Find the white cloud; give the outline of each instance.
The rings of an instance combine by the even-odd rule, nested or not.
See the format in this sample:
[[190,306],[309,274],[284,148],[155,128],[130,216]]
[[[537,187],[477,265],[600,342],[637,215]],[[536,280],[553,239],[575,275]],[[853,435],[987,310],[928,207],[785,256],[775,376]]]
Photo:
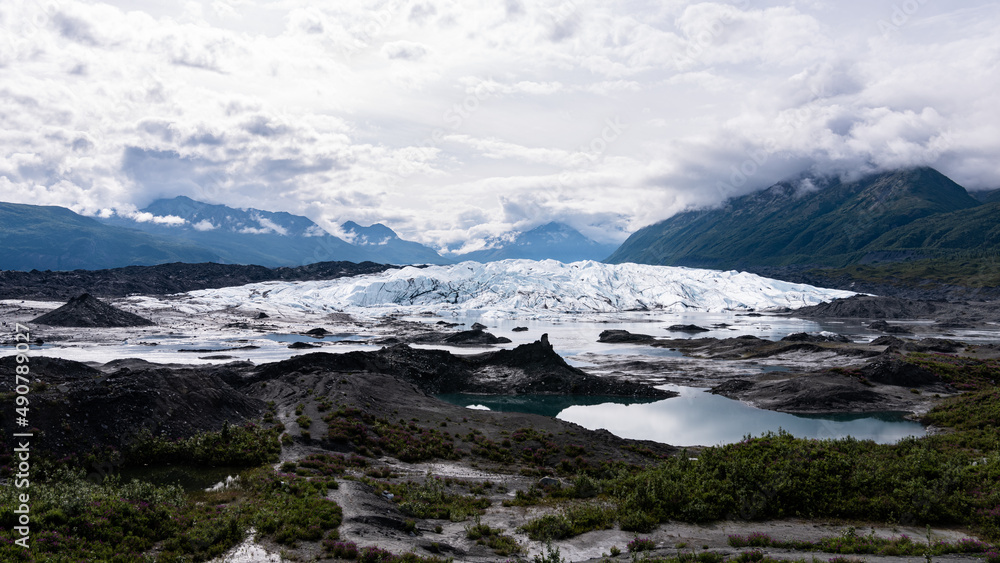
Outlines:
[[[901,166],[932,165],[970,188],[1000,188],[1000,115],[996,111],[999,6],[989,1],[926,2],[900,19],[892,2],[740,0],[601,3],[581,0],[439,1],[410,0],[324,4],[300,1],[221,0],[180,3],[90,2],[67,0],[52,4],[13,0],[0,4],[5,33],[0,43],[0,187],[9,201],[64,206],[89,214],[142,207],[157,198],[184,195],[207,202],[304,214],[335,234],[343,221],[383,222],[407,238],[447,247],[558,219],[602,240],[621,240],[627,232],[689,207],[714,203],[808,171],[850,175]],[[607,131],[609,119],[625,126],[612,140]],[[279,233],[264,223],[250,228]]]
[[204,219],[192,225],[192,227],[196,230],[204,232],[205,231],[210,231],[219,227],[207,219]]
[[383,45],[381,51],[383,55],[390,59],[400,59],[412,61],[416,61],[422,59],[427,55],[428,51],[426,47],[420,44],[407,41],[395,41]]
[[277,224],[271,220],[256,214],[253,214],[251,218],[256,221],[261,226],[260,229],[248,227],[241,232],[251,232],[259,234],[268,233],[274,233],[284,236],[288,235],[287,229]]
[[307,237],[319,237],[326,236],[330,233],[328,233],[318,225],[313,225],[308,228],[304,232],[302,236]]
[[156,216],[148,212],[136,212],[132,213],[122,214],[138,223],[152,223],[170,226],[180,226],[185,224],[188,222],[183,218],[171,215],[163,216]]

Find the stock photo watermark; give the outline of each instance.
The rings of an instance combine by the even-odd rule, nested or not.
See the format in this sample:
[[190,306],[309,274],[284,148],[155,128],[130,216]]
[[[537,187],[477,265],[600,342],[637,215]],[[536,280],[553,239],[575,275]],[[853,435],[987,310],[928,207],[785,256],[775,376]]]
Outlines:
[[[622,122],[620,116],[616,116],[605,119],[600,133],[578,147],[576,152],[583,155],[589,162],[598,162],[607,152],[612,144],[616,142],[623,134],[627,130],[628,126]],[[571,184],[572,176],[572,171],[565,171],[558,175],[559,184],[563,186],[567,186]]]
[[349,62],[359,53],[371,47],[377,39],[385,33],[387,28],[396,16],[401,6],[396,3],[392,3],[380,9],[372,11],[360,27],[360,32],[349,39],[350,43],[342,45],[339,53]]
[[[479,82],[475,87],[468,89],[466,95],[459,101],[454,103],[443,112],[442,119],[449,128],[437,128],[429,135],[422,140],[416,148],[420,153],[423,160],[433,159],[439,146],[444,140],[448,133],[458,131],[468,119],[481,109],[482,103],[496,96],[501,86],[491,77]],[[394,175],[398,181],[414,175],[420,167],[412,161],[408,160],[397,167]]]
[[907,0],[899,4],[893,4],[890,17],[878,20],[877,25],[880,32],[884,35],[888,35],[899,30],[910,22],[913,17],[921,10],[921,8],[930,2],[930,0]]
[[[704,54],[706,50],[722,36],[726,29],[733,22],[726,18],[715,18],[704,28],[689,38],[686,49],[681,53],[677,53],[674,57],[675,64],[680,67],[685,67],[696,63]],[[730,4],[740,10],[747,10],[750,6],[750,0],[738,0]]]
[[[31,505],[29,492],[31,481],[31,449],[34,431],[12,433],[16,446],[13,450],[13,461],[15,465],[14,486],[17,492],[16,507],[13,511],[15,518],[14,530],[17,536],[14,543],[24,548],[30,548],[31,524]],[[14,371],[14,403],[15,423],[22,431],[30,428],[30,359],[30,328],[16,322],[14,335],[17,365]]]

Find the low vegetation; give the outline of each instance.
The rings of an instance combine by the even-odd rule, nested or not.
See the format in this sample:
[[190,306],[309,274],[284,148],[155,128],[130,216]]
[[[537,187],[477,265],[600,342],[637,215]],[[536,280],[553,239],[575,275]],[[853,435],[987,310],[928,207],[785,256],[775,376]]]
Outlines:
[[162,464],[178,464],[224,466],[253,466],[278,460],[281,449],[277,439],[279,433],[277,429],[251,424],[243,426],[231,426],[227,424],[219,432],[204,432],[182,440],[170,440],[160,437],[154,437],[147,431],[141,434],[125,456],[127,463],[137,465]]
[[963,286],[974,292],[975,288],[995,288],[1000,286],[1000,259],[995,252],[950,252],[944,256],[907,261],[880,263],[848,266],[843,268],[815,270],[810,273],[831,279],[846,278],[855,282],[885,284],[902,287],[922,287],[930,289],[942,286]]
[[[178,487],[90,476],[78,467],[86,459],[37,460],[38,478],[32,482],[33,546],[30,551],[13,545],[14,488],[0,490],[0,560],[203,561],[220,555],[244,539],[249,530],[286,547],[314,541],[331,557],[361,561],[437,562],[440,558],[400,555],[339,540],[340,508],[325,496],[348,471],[397,503],[412,530],[419,520],[473,521],[466,536],[502,556],[523,556],[524,549],[509,532],[482,524],[478,519],[491,505],[490,494],[502,492],[494,483],[430,478],[419,481],[399,480],[393,470],[371,462],[372,455],[391,455],[406,461],[460,458],[460,443],[472,453],[471,464],[484,460],[510,464],[527,475],[554,474],[561,476],[517,493],[503,505],[545,505],[549,513],[524,524],[517,531],[536,541],[562,540],[593,530],[613,527],[644,534],[665,521],[760,520],[793,517],[873,521],[905,525],[949,525],[969,527],[991,542],[1000,541],[1000,403],[1000,363],[935,354],[909,354],[907,359],[968,392],[943,400],[924,420],[947,431],[920,439],[910,438],[889,446],[851,439],[805,441],[781,432],[746,438],[738,443],[654,460],[644,467],[590,461],[586,444],[559,445],[552,435],[525,428],[493,441],[474,429],[461,437],[415,420],[391,422],[345,406],[325,408],[326,443],[355,454],[316,454],[271,468],[281,451],[276,424],[233,426],[176,441],[145,435],[125,452],[96,452],[90,457],[112,456],[118,466],[171,463],[248,467],[230,487],[212,491],[185,492]],[[775,548],[836,553],[845,558],[856,555],[936,556],[951,553],[976,553],[990,563],[1000,560],[991,545],[974,541],[923,543],[905,537],[881,538],[850,533],[814,542],[785,542],[759,534],[731,537],[731,546],[748,549],[729,561],[769,561],[761,549]],[[708,551],[649,561],[719,561],[719,555]],[[628,548],[634,554],[651,548],[648,541],[638,537]],[[560,558],[557,549],[535,559]]]
[[970,538],[963,539],[955,542],[937,541],[916,541],[905,535],[888,538],[875,537],[874,531],[868,535],[859,535],[854,528],[849,528],[840,536],[823,538],[818,541],[780,541],[762,533],[753,533],[745,536],[733,535],[729,537],[728,542],[730,546],[738,548],[771,548],[850,555],[858,554],[884,556],[938,556],[952,554],[990,554],[994,548],[989,544]]
[[[124,483],[113,475],[98,484],[88,480],[82,470],[62,468],[54,470],[47,481],[32,484],[32,511],[38,515],[32,524],[35,533],[30,551],[13,544],[14,488],[4,487],[0,492],[1,502],[0,561],[106,561],[110,562],[161,561],[204,561],[220,555],[243,540],[248,529],[284,545],[293,546],[302,541],[315,541],[334,535],[341,522],[341,507],[325,498],[328,484],[293,476],[279,476],[266,467],[245,472],[234,487],[213,492],[184,493],[178,486],[159,486],[139,481]],[[155,547],[159,553],[155,558],[148,553]]]
[[478,518],[476,524],[466,529],[466,536],[468,539],[475,540],[477,544],[486,546],[498,555],[517,555],[524,551],[523,547],[511,536],[505,533],[503,529],[491,527],[478,521]]
[[419,484],[413,481],[407,481],[400,483],[393,483],[371,480],[367,481],[380,493],[387,492],[393,494],[393,500],[398,503],[401,511],[408,516],[424,519],[440,519],[458,522],[479,515],[492,504],[489,498],[467,494],[462,494],[455,490],[457,486],[447,483],[440,479],[430,478],[425,483]]
[[523,532],[532,540],[559,540],[573,537],[592,530],[613,528],[616,521],[616,512],[613,506],[595,503],[567,505],[560,513],[546,515],[530,521],[518,529]]
[[327,440],[333,444],[351,446],[360,454],[370,456],[390,454],[405,462],[416,462],[434,459],[455,459],[459,457],[450,438],[436,429],[424,429],[412,422],[408,424],[401,420],[398,424],[374,416],[355,408],[342,406],[336,411],[330,413],[322,418],[328,425]]

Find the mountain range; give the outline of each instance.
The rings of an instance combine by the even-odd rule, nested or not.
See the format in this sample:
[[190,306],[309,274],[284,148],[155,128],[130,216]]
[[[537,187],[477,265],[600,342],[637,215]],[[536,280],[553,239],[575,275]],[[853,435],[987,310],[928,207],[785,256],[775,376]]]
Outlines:
[[136,230],[107,225],[92,218],[81,216],[63,207],[0,203],[0,270],[50,270],[100,269],[137,264],[154,264],[174,262],[219,262],[221,258],[218,253],[183,239],[165,238]]
[[458,260],[468,260],[480,262],[489,262],[508,259],[527,259],[534,260],[555,259],[562,262],[571,262],[583,260],[603,260],[616,250],[618,244],[602,244],[588,238],[575,229],[562,223],[551,222],[525,232],[514,232],[491,238],[486,241],[487,248],[458,255]]
[[1000,247],[1000,208],[996,192],[980,193],[978,200],[962,187],[932,168],[917,168],[867,176],[855,181],[813,179],[779,183],[762,191],[729,200],[721,208],[686,211],[635,232],[607,259],[611,263],[631,262],[722,269],[794,266],[835,268],[859,264],[946,257],[957,252],[996,252]]
[[371,262],[383,264],[445,264],[468,260],[490,261],[509,258],[554,259],[565,261],[588,259],[601,260],[615,249],[596,243],[565,224],[551,223],[524,233],[510,233],[489,242],[491,249],[472,253],[443,256],[430,247],[400,238],[391,228],[379,223],[364,227],[350,220],[340,226],[345,238],[334,236],[306,217],[257,209],[239,209],[180,197],[155,201],[137,213],[97,218],[84,217],[62,207],[0,203],[0,270],[45,270],[102,269],[138,265],[153,265],[174,262],[196,263],[251,264],[269,267],[289,267],[328,261]]
[[[0,203],[0,270],[47,270],[98,269],[179,262],[237,264],[283,267],[330,261],[371,262],[382,264],[447,264],[468,260],[487,262],[510,259],[598,260],[719,269],[742,269],[790,280],[836,287],[854,287],[842,276],[906,279],[915,284],[927,279],[977,285],[1000,285],[1000,190],[970,192],[930,167],[879,173],[851,181],[834,178],[801,178],[776,184],[767,189],[727,201],[719,208],[689,210],[633,233],[620,247],[599,244],[563,223],[548,223],[524,232],[507,233],[487,240],[483,250],[443,256],[428,246],[400,238],[391,228],[379,223],[365,227],[349,220],[340,227],[342,237],[334,236],[306,217],[256,209],[240,209],[179,197],[157,200],[138,213],[100,218],[83,217],[66,208]],[[823,270],[825,279],[800,275],[809,268]]]

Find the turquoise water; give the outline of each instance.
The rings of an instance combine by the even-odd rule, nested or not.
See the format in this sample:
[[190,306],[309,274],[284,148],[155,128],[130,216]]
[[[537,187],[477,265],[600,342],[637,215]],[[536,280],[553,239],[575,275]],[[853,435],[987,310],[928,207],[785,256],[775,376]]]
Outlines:
[[556,417],[566,409],[576,406],[584,406],[589,407],[607,404],[647,404],[659,401],[661,399],[625,399],[618,397],[588,396],[542,395],[501,396],[458,393],[435,395],[440,399],[453,404],[466,407],[485,407],[492,411],[529,413],[552,417]]
[[680,396],[670,399],[640,402],[602,397],[555,397],[547,396],[491,397],[472,395],[447,395],[439,398],[463,406],[479,405],[498,410],[542,414],[578,424],[589,429],[605,429],[620,437],[648,440],[679,446],[714,445],[738,442],[748,435],[757,437],[766,432],[786,431],[800,438],[835,439],[849,436],[861,440],[872,440],[879,443],[894,443],[908,436],[923,436],[926,430],[918,423],[905,420],[902,413],[875,413],[859,414],[795,415],[754,408],[739,401],[708,393],[707,390],[669,385],[668,389],[679,392]]

